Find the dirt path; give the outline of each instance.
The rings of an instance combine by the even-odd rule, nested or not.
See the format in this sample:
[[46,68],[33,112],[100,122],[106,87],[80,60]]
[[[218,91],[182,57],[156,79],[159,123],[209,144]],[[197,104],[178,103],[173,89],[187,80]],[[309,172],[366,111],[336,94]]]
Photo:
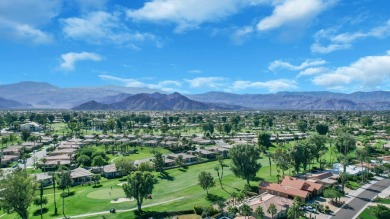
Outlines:
[[[99,212],[84,214],[80,215],[68,216],[70,218],[78,218],[92,216],[100,215],[105,214],[110,214],[109,209],[105,210],[107,211]],[[164,204],[171,202],[177,201],[182,199],[186,197],[180,197],[178,198],[166,201],[155,203],[147,205],[144,205],[141,207],[145,208],[159,205]],[[138,209],[136,208],[132,208],[130,209],[122,210],[118,210],[115,212],[119,213],[124,212],[128,212],[133,211]],[[63,219],[63,217],[59,217],[61,218],[56,218],[59,219]]]

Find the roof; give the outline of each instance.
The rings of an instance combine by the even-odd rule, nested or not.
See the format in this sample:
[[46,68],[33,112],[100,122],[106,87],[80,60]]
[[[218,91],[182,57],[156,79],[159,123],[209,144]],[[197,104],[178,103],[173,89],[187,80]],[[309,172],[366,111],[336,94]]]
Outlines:
[[254,213],[256,209],[259,205],[260,206],[264,209],[265,216],[269,218],[271,218],[271,214],[268,213],[267,210],[272,203],[276,206],[277,212],[280,212],[284,210],[284,211],[288,209],[288,207],[293,205],[293,200],[279,196],[273,195],[268,193],[264,193],[259,196],[257,196],[248,200],[247,203],[252,209]]
[[83,168],[77,168],[73,170],[72,169],[71,176],[72,179],[76,178],[87,177],[95,175],[93,174],[87,170]]
[[31,174],[34,176],[35,176],[37,181],[44,180],[52,179],[52,176],[51,176],[46,173],[40,173],[36,174]]
[[312,178],[320,179],[320,180],[328,178],[333,176],[333,174],[329,171],[325,171],[325,172],[314,174],[313,174],[309,177]]
[[283,180],[280,184],[284,186],[287,186],[292,187],[298,189],[302,189],[304,187],[305,181],[303,180],[301,180],[287,176],[285,176]]
[[116,167],[115,164],[108,164],[110,165],[105,165],[103,168],[103,172],[106,173],[113,173],[118,172]]
[[274,191],[284,193],[292,196],[296,196],[300,197],[305,198],[309,195],[309,192],[291,187],[283,186],[279,184],[266,182],[262,182],[260,185],[260,186],[262,189]]
[[307,181],[291,177],[287,176],[286,175],[281,183],[281,185],[287,187],[291,187],[297,189],[308,191],[313,192],[311,191],[318,190],[319,190],[324,186],[321,184],[309,181]]

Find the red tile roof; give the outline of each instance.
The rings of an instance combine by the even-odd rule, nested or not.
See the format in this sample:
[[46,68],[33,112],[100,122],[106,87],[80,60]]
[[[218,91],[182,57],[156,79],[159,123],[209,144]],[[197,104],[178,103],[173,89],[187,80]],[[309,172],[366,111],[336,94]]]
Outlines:
[[260,186],[263,189],[278,192],[286,194],[293,196],[297,196],[299,197],[306,198],[309,194],[309,192],[291,187],[285,186],[278,184],[274,183],[262,182]]

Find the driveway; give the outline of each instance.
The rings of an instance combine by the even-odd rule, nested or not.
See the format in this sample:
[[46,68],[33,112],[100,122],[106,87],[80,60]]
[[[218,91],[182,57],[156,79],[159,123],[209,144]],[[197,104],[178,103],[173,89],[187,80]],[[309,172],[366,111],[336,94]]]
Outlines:
[[347,219],[354,218],[355,215],[363,208],[375,197],[384,190],[390,186],[390,179],[382,179],[369,187],[354,198],[348,203],[343,206],[343,208],[338,211],[331,219]]

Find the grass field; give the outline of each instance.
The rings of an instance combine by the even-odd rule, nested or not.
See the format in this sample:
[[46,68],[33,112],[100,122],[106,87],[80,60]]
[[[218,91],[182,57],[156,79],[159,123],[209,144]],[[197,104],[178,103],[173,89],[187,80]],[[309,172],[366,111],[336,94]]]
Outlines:
[[[153,192],[153,200],[144,200],[144,205],[160,203],[176,199],[182,197],[180,201],[171,202],[161,205],[150,208],[156,211],[179,210],[184,210],[193,209],[194,205],[207,205],[219,200],[224,200],[230,198],[230,192],[242,190],[245,184],[244,180],[235,177],[228,167],[224,168],[223,190],[219,185],[214,167],[219,163],[215,161],[190,166],[186,169],[175,169],[167,170],[166,174],[154,173],[158,181]],[[107,211],[112,208],[119,210],[123,210],[136,207],[135,202],[127,202],[112,204],[111,200],[125,196],[119,184],[124,182],[120,179],[107,180],[103,179],[101,188],[94,188],[88,185],[72,187],[70,191],[75,191],[75,195],[65,199],[65,211],[68,216],[96,212]],[[217,186],[209,190],[210,198],[206,200],[206,192],[202,190],[198,183],[198,176],[201,171],[209,171],[215,178]],[[276,168],[273,164],[273,175],[269,177],[269,169],[268,158],[263,158],[259,161],[263,166],[257,174],[257,179],[251,182],[251,186],[257,186],[260,180],[276,181]],[[54,207],[53,200],[53,190],[49,188],[43,192],[48,198],[49,204],[46,206],[50,211],[44,215],[44,218],[53,218]],[[57,191],[57,204],[58,212],[62,213],[62,200],[59,195],[62,191]],[[131,212],[126,212],[123,217],[118,213],[113,218],[130,218]],[[33,206],[30,208],[31,218],[38,218],[38,216],[33,216],[32,213],[40,208]],[[15,214],[2,216],[3,219],[16,218]],[[230,165],[230,160],[225,160],[226,164]],[[111,186],[113,189],[110,197]]]
[[373,215],[372,209],[371,207],[367,207],[358,217],[358,219],[377,219],[374,214]]

